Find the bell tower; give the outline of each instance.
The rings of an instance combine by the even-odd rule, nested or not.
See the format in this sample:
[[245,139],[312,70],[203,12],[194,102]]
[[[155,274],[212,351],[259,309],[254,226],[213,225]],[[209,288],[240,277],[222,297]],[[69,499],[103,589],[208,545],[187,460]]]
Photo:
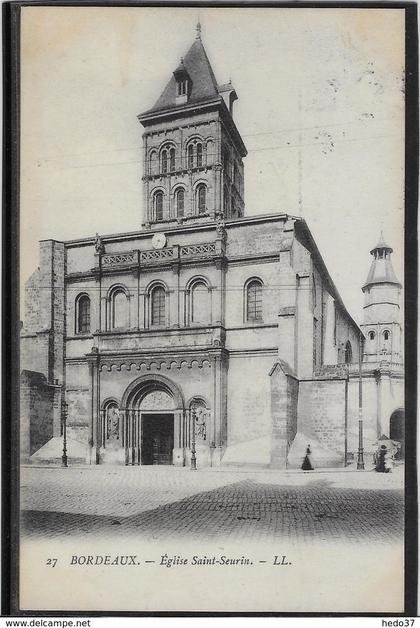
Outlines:
[[391,261],[391,255],[393,250],[384,240],[382,232],[378,243],[370,252],[373,258],[367,279],[362,289],[364,296],[364,322],[361,326],[366,338],[364,360],[368,362],[377,362],[384,360],[391,362],[402,362],[402,331],[400,321],[400,301],[401,285],[396,276]]
[[195,41],[174,71],[160,97],[152,108],[137,117],[144,128],[143,139],[144,173],[143,178],[144,227],[158,229],[185,223],[198,223],[214,221],[216,217],[233,218],[244,216],[244,174],[243,159],[248,153],[233,119],[233,104],[238,97],[231,83],[218,85],[201,40],[201,25],[197,24]]

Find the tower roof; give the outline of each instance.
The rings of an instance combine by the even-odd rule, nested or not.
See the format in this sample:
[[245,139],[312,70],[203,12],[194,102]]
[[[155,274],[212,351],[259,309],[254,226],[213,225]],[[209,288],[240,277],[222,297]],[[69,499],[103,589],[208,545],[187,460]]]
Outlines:
[[370,286],[378,284],[393,284],[401,287],[401,285],[397,278],[391,262],[390,255],[393,251],[392,247],[385,243],[382,231],[379,240],[377,244],[370,252],[374,258],[371,265],[366,281],[362,288],[363,291]]
[[377,250],[383,249],[392,253],[393,251],[392,247],[385,243],[385,242],[382,230],[380,236],[378,243],[377,244],[370,252],[373,255],[376,249]]
[[[197,37],[175,72],[181,69],[187,72],[191,80],[191,91],[188,100],[189,104],[194,103],[198,103],[220,95],[217,82],[201,40],[201,28],[197,27]],[[144,113],[147,114],[183,105],[177,105],[176,100],[176,79],[174,73],[170,79],[165,88],[153,107]]]

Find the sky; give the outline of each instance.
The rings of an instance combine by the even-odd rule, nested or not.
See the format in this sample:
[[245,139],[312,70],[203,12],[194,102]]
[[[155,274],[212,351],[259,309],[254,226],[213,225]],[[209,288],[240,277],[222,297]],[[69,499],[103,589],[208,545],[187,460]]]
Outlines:
[[347,308],[358,323],[362,322],[362,289],[371,261],[369,252],[379,239],[380,231],[394,250],[392,258],[397,277],[403,280],[404,162],[404,11],[395,9],[222,8],[52,7],[22,7],[21,64],[21,286],[38,264],[38,240],[49,238],[61,240],[139,230],[142,222],[142,128],[136,116],[153,106],[179,62],[194,41],[197,20],[201,22],[203,43],[219,84],[231,79],[239,98],[234,107],[234,119],[248,150],[245,165],[245,213],[249,215],[280,212],[304,217]]

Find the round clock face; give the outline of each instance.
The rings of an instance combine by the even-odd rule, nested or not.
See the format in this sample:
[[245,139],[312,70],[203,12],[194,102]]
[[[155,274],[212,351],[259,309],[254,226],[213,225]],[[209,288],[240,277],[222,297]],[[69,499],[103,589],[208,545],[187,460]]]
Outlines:
[[157,249],[161,249],[165,246],[166,242],[166,237],[164,233],[155,233],[152,239],[152,244],[153,248]]

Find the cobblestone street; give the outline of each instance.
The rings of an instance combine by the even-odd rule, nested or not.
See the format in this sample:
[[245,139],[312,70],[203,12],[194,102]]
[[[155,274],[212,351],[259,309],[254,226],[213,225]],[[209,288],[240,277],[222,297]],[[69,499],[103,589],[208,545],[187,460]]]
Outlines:
[[243,540],[286,539],[291,542],[346,540],[353,543],[370,541],[385,542],[403,537],[403,467],[395,469],[393,474],[378,474],[374,472],[337,471],[305,473],[297,471],[283,472],[259,470],[209,469],[192,472],[186,468],[160,467],[38,468],[25,467],[21,469],[22,534],[26,537],[82,536],[97,535],[133,534],[142,539],[190,538]]

